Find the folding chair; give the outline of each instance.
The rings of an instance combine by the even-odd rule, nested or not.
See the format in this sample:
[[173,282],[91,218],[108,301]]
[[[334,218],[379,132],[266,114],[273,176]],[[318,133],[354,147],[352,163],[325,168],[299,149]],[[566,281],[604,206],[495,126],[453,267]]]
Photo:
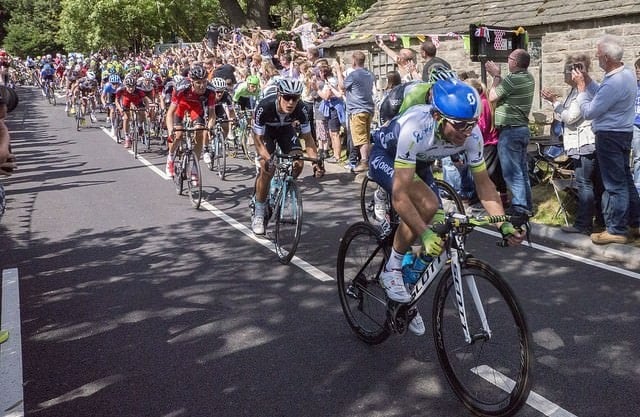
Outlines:
[[536,151],[530,155],[530,165],[529,170],[530,180],[532,185],[543,184],[551,184],[559,207],[554,216],[555,218],[562,213],[565,224],[569,226],[568,212],[576,208],[578,199],[577,188],[573,166],[573,160],[566,155],[561,143],[548,141],[544,142],[535,142]]

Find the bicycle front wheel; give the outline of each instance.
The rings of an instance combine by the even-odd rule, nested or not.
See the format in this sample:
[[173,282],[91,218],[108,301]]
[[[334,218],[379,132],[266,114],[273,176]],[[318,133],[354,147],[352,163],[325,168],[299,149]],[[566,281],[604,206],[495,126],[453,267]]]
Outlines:
[[139,132],[137,124],[134,124],[133,127],[132,131],[130,135],[131,139],[133,155],[136,160],[138,156],[138,146],[140,138]]
[[182,195],[184,189],[185,171],[186,171],[183,167],[183,160],[185,157],[180,150],[178,154],[175,159],[174,166],[174,173],[173,180],[175,187],[177,195]]
[[80,131],[80,128],[82,124],[82,119],[81,106],[76,106],[75,119],[76,123],[76,127],[77,131]]
[[[447,270],[440,281],[435,294],[433,316],[433,330],[437,354],[446,377],[453,391],[468,409],[480,416],[511,416],[523,406],[530,392],[531,378],[531,360],[532,356],[531,339],[523,312],[510,287],[495,270],[482,261],[471,258],[461,267],[463,301],[457,296],[451,269]],[[465,340],[461,318],[463,312],[466,319],[471,341]],[[461,313],[459,305],[465,306]]]
[[188,192],[191,202],[192,206],[197,209],[199,208],[202,201],[202,180],[200,166],[196,155],[192,152],[189,156],[189,160],[187,164],[187,173],[186,177]]
[[240,137],[240,141],[243,151],[245,158],[250,161],[253,161],[255,154],[253,151],[253,138],[252,134],[251,129],[247,127],[242,130]]
[[343,311],[349,325],[358,338],[369,344],[380,344],[390,336],[390,330],[387,324],[387,307],[386,294],[379,282],[379,277],[388,257],[388,248],[381,242],[379,231],[375,226],[365,222],[358,222],[349,227],[343,236],[340,243],[337,260],[337,279],[338,291]]
[[215,161],[216,171],[220,179],[224,180],[226,173],[226,155],[225,142],[224,138],[220,135],[216,135],[214,142],[215,144]]
[[281,263],[288,264],[294,255],[300,240],[302,225],[303,212],[302,199],[296,183],[293,180],[286,183],[286,191],[277,202],[275,213],[275,241],[276,251]]
[[460,197],[450,184],[442,180],[435,179],[435,183],[438,189],[440,198],[442,203],[443,209],[446,214],[451,212],[463,214],[465,213],[464,205]]

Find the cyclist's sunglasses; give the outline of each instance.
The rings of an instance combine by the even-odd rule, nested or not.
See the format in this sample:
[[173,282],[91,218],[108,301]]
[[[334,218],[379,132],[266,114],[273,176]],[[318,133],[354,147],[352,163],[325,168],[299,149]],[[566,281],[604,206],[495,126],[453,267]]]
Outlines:
[[281,94],[280,97],[284,100],[288,102],[296,101],[300,99],[300,97],[299,95]]
[[452,119],[444,118],[444,120],[448,122],[455,130],[463,132],[469,131],[473,129],[477,123],[477,120],[467,121],[460,121]]

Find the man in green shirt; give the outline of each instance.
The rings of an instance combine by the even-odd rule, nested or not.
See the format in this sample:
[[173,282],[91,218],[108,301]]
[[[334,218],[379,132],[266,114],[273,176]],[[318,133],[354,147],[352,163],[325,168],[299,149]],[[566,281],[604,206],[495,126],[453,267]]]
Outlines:
[[496,127],[499,131],[498,154],[504,178],[512,194],[512,203],[511,212],[524,212],[531,213],[533,208],[531,190],[527,169],[527,148],[530,139],[529,120],[535,85],[534,78],[528,71],[531,56],[523,49],[516,49],[509,54],[508,61],[509,74],[502,79],[500,67],[492,61],[487,61],[485,65],[486,70],[493,78],[493,83],[488,96],[490,102],[496,105],[494,114]]

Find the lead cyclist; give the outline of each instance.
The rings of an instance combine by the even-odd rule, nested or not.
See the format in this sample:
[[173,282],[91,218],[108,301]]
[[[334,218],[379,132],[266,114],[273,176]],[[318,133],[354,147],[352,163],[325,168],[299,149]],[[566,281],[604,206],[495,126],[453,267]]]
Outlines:
[[[482,108],[480,98],[475,89],[455,78],[436,80],[431,89],[431,104],[414,105],[374,133],[374,144],[371,153],[369,171],[374,181],[384,188],[387,193],[392,196],[392,204],[401,221],[394,237],[391,254],[380,277],[381,284],[391,300],[401,303],[411,302],[411,296],[404,284],[401,267],[404,255],[414,241],[419,237],[425,254],[435,258],[442,252],[442,238],[432,230],[431,225],[444,222],[444,213],[440,208],[440,197],[434,192],[435,186],[430,161],[462,152],[466,153],[473,176],[480,201],[489,215],[503,215],[504,211],[499,194],[488,175],[483,155],[483,137],[476,124]],[[526,236],[509,222],[498,224],[500,232],[510,245],[519,245]],[[409,325],[409,330],[416,335],[424,335],[425,327],[420,314],[416,315]]]

